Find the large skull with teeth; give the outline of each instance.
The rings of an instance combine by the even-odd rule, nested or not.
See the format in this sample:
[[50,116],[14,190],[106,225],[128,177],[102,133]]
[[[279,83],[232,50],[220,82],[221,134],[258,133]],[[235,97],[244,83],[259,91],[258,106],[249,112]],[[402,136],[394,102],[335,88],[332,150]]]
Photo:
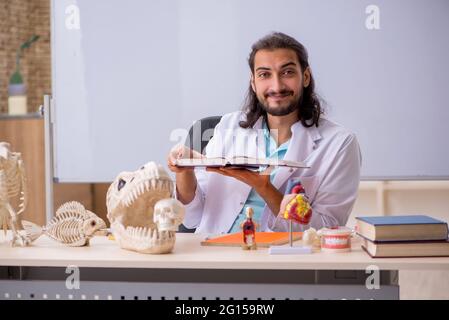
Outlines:
[[179,226],[182,222],[185,212],[184,207],[181,202],[175,199],[171,198],[172,199],[165,199],[159,200],[156,204],[154,208],[154,221],[157,225],[158,230],[163,231],[177,231]]
[[[163,167],[153,162],[149,162],[134,172],[123,172],[119,174],[109,188],[107,194],[106,198],[108,214],[107,216],[111,224],[111,229],[116,239],[122,248],[143,253],[166,253],[171,252],[174,246],[177,227],[180,223],[174,228],[166,228],[158,229],[158,225],[155,222],[153,216],[156,203],[163,199],[169,203],[176,200],[171,198],[173,191],[173,183]],[[177,205],[182,207],[177,207],[177,212],[183,211],[182,205],[178,201]]]

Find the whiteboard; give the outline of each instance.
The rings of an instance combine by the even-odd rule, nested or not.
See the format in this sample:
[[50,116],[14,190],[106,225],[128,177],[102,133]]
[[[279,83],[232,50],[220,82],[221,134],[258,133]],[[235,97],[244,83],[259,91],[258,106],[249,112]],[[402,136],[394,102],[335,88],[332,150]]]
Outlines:
[[[187,130],[195,120],[205,117],[219,115],[241,109],[249,81],[247,59],[253,42],[272,31],[281,31],[298,39],[308,50],[318,92],[326,101],[327,117],[356,133],[362,150],[362,178],[366,180],[391,179],[449,179],[449,62],[449,2],[445,0],[400,0],[390,1],[336,0],[150,0],[52,0],[52,87],[54,126],[53,139],[54,175],[59,182],[110,182],[122,170],[133,170],[151,159],[165,165],[167,152],[175,144],[181,142]],[[373,16],[367,7],[374,4],[378,9],[378,29],[367,28],[366,20]]]

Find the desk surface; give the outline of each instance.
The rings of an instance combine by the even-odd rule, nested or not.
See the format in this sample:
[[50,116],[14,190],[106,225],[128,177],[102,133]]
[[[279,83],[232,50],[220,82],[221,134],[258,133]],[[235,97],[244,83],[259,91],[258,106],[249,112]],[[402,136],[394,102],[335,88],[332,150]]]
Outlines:
[[9,242],[5,242],[3,232],[0,236],[0,266],[30,266],[63,267],[74,265],[81,267],[130,268],[158,268],[169,269],[173,268],[192,269],[260,269],[283,270],[365,270],[368,265],[376,265],[382,270],[449,270],[449,257],[427,258],[388,258],[374,259],[370,257],[361,249],[359,240],[354,238],[352,251],[347,253],[328,253],[322,252],[305,255],[269,255],[267,247],[252,251],[246,251],[236,247],[213,247],[201,246],[200,242],[204,236],[193,234],[177,234],[177,241],[173,252],[169,254],[158,255],[144,254],[123,250],[115,242],[104,237],[94,237],[89,247],[68,247],[42,236],[30,247],[10,247]]

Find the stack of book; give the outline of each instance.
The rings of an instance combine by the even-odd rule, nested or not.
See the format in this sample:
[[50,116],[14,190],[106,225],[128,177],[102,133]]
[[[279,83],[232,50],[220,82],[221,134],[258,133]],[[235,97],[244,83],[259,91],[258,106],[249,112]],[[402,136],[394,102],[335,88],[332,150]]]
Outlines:
[[448,223],[423,215],[408,216],[387,216],[365,217],[357,217],[357,233],[362,239],[362,248],[372,257],[426,257],[449,256]]

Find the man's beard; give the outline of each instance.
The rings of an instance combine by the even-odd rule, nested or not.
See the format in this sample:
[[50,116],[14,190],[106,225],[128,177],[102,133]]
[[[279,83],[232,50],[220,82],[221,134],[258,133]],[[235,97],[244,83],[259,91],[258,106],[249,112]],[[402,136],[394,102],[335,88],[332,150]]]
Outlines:
[[262,109],[269,114],[273,116],[284,116],[289,114],[299,109],[299,106],[298,101],[292,103],[284,107],[270,107],[259,101],[259,104]]
[[[300,92],[300,96],[297,100],[292,102],[288,105],[284,107],[276,106],[278,107],[270,107],[267,102],[267,104],[263,103],[259,98],[259,104],[262,109],[269,114],[273,116],[284,116],[289,114],[295,111],[299,111],[299,108],[302,101],[302,92]],[[285,92],[280,92],[281,95]]]

